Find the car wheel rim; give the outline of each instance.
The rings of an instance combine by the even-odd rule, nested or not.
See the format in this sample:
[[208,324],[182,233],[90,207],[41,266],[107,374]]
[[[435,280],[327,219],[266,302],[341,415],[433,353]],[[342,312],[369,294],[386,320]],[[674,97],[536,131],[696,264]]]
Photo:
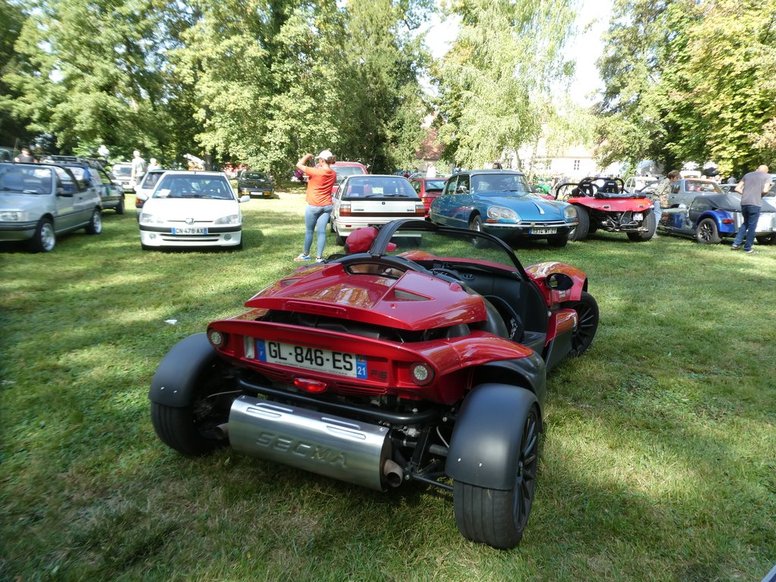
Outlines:
[[700,239],[706,242],[710,240],[711,236],[710,227],[706,224],[702,224],[699,228],[699,235]]
[[93,217],[93,224],[94,230],[96,233],[100,233],[102,229],[101,215],[100,215],[99,211],[95,211]]
[[578,322],[576,331],[573,335],[572,340],[572,348],[576,351],[587,346],[591,342],[594,335],[596,326],[594,310],[585,304],[581,303],[575,307],[578,315]]
[[538,419],[536,408],[532,408],[526,421],[523,433],[522,446],[519,457],[515,485],[515,493],[513,501],[513,520],[522,529],[526,524],[531,508],[535,486],[538,456]]
[[49,251],[53,249],[55,244],[55,236],[54,232],[53,227],[50,223],[45,223],[41,229],[41,246],[45,251]]

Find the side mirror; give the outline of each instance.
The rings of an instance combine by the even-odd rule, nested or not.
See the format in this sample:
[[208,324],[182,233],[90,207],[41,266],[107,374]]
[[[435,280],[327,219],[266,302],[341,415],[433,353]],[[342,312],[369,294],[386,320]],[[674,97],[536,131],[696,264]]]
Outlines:
[[137,195],[136,193],[136,198],[143,201],[143,202],[147,201],[149,197],[148,196],[146,193],[138,193]]
[[250,195],[244,195],[239,198],[239,203],[245,203],[250,202],[251,198]]
[[572,288],[573,284],[573,279],[565,273],[551,273],[546,279],[546,284],[549,289],[559,291],[564,291]]

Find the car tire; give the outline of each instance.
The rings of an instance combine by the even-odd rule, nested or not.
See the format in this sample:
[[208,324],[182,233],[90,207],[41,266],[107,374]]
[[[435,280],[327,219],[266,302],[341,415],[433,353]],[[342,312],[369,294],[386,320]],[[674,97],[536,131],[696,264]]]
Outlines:
[[116,214],[123,215],[125,211],[125,201],[123,195],[122,196],[118,204],[115,209]]
[[56,244],[56,235],[52,220],[49,218],[45,217],[40,219],[37,225],[33,236],[28,245],[31,252],[49,252],[53,250]]
[[581,241],[587,239],[590,226],[590,218],[589,213],[586,208],[577,205],[578,224],[569,232],[568,239],[574,241]]
[[590,346],[595,336],[599,322],[600,315],[597,303],[593,296],[588,293],[583,291],[579,301],[562,303],[562,307],[574,309],[577,313],[577,325],[572,335],[570,357],[577,357],[583,354]]
[[534,404],[524,414],[521,440],[516,448],[519,456],[512,486],[509,490],[494,489],[453,481],[453,499],[456,522],[459,530],[464,537],[472,541],[486,544],[499,549],[509,549],[515,547],[520,542],[529,517],[534,496],[538,464],[540,419],[538,407]]
[[213,395],[224,392],[233,393],[234,387],[226,382],[224,366],[214,353],[212,360],[197,380],[197,385],[188,402],[183,406],[170,406],[151,401],[151,418],[153,427],[159,439],[171,448],[187,456],[204,456],[228,444],[228,440],[219,427],[227,422],[232,398],[218,398]]
[[85,230],[87,234],[96,235],[101,234],[102,230],[102,220],[101,211],[99,208],[95,208],[91,216],[89,223],[86,225]]
[[717,244],[721,242],[721,239],[716,222],[711,218],[706,217],[700,221],[696,229],[695,237],[697,242],[701,244]]
[[564,235],[559,235],[547,238],[547,242],[550,247],[557,248],[562,248],[566,246],[568,242],[568,234]]
[[[475,232],[483,232],[483,225],[481,217],[479,214],[474,214],[470,219],[468,226],[468,229]],[[484,245],[484,241],[478,238],[473,238],[473,244],[476,248],[480,248]]]
[[644,242],[652,239],[656,231],[657,224],[654,212],[648,212],[641,225],[647,228],[647,232],[628,232],[627,235],[630,241],[635,242]]

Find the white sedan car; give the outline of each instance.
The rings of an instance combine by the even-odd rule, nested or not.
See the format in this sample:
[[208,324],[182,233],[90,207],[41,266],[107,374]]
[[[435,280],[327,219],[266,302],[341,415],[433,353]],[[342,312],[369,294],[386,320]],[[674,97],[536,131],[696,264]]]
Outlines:
[[142,249],[165,247],[242,247],[242,215],[239,205],[250,200],[250,196],[244,196],[238,199],[224,173],[217,172],[167,171],[159,180],[151,194],[144,202],[138,218]]
[[343,244],[348,235],[358,228],[383,225],[393,220],[404,218],[413,218],[424,219],[426,211],[423,202],[408,180],[402,176],[369,174],[348,176],[333,195],[333,209],[331,217],[331,229],[335,234],[337,244]]

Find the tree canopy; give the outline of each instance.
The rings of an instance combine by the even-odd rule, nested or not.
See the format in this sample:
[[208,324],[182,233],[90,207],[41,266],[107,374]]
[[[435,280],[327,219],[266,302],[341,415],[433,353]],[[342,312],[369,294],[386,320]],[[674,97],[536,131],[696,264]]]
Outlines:
[[94,153],[101,144],[107,144],[115,156],[127,156],[135,147],[170,164],[186,152],[223,161],[236,160],[264,170],[286,171],[303,152],[330,148],[342,159],[355,158],[383,170],[410,159],[422,140],[419,123],[428,110],[417,77],[429,60],[418,38],[411,33],[431,10],[431,0],[351,0],[345,4],[329,0],[226,0],[216,3],[199,0],[184,5],[166,0],[43,0],[23,14],[18,7],[4,19],[17,15],[18,33],[0,46],[4,55],[13,52],[15,65],[4,69],[2,79],[11,97],[0,102],[4,114],[26,121],[30,131],[54,134],[59,149],[85,154]]
[[475,166],[500,158],[506,149],[517,150],[521,145],[533,143],[538,137],[550,111],[553,82],[572,72],[562,56],[562,49],[569,36],[574,17],[570,0],[454,0],[449,10],[462,18],[459,36],[437,72],[439,88],[439,108],[443,123],[441,135],[446,144],[445,157],[458,165]]
[[632,163],[647,158],[663,163],[669,169],[688,161],[717,163],[721,173],[740,175],[764,162],[774,163],[776,155],[776,6],[776,1],[706,0],[702,2],[691,0],[616,0],[604,55],[600,64],[606,88],[600,107],[599,133],[603,161],[626,160]]

